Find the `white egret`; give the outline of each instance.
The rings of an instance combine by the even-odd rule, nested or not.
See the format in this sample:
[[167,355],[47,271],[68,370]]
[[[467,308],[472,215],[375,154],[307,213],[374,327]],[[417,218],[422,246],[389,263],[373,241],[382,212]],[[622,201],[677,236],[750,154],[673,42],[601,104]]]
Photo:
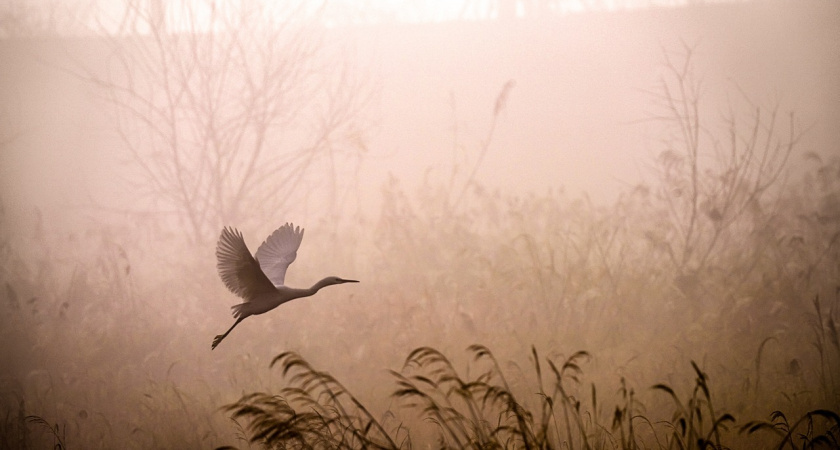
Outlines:
[[288,266],[295,260],[297,251],[301,243],[304,230],[287,223],[275,231],[262,243],[253,258],[245,243],[242,234],[236,228],[226,227],[222,230],[216,249],[217,267],[220,277],[229,290],[246,301],[232,307],[232,314],[236,320],[227,332],[215,337],[212,344],[212,350],[243,320],[249,316],[262,314],[271,310],[282,304],[297,298],[312,296],[322,288],[337,284],[359,282],[333,276],[322,279],[309,288],[292,288],[284,285],[284,279]]

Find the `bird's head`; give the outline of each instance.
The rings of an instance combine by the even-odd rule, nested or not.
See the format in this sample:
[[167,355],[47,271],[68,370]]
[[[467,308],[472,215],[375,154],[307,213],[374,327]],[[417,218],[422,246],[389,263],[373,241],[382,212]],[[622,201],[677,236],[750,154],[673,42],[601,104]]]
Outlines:
[[357,283],[360,281],[356,280],[344,279],[339,277],[333,276],[324,279],[322,282],[325,286],[338,284],[351,283]]
[[327,286],[346,283],[358,283],[358,280],[352,280],[344,279],[339,277],[331,276],[332,277],[327,277],[317,282],[311,289],[315,292]]

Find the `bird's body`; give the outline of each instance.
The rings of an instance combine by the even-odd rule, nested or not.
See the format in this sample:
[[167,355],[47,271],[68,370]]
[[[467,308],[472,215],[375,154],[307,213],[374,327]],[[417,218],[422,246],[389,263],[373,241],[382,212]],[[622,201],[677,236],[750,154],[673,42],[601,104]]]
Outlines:
[[293,299],[312,296],[325,286],[358,281],[332,277],[324,278],[309,288],[293,288],[284,285],[285,274],[289,265],[294,261],[303,236],[303,230],[288,223],[272,233],[258,249],[254,257],[247,248],[241,233],[236,229],[227,227],[223,229],[216,248],[217,266],[220,277],[230,291],[242,298],[245,302],[232,306],[233,315],[236,320],[227,332],[216,336],[212,345],[213,349],[243,320],[249,316],[263,314]]
[[[274,292],[270,292],[259,294],[251,300],[232,307],[235,318],[262,314],[271,310],[282,304],[295,299],[314,295],[321,288],[331,284],[339,284],[337,283],[323,283],[330,278],[326,278],[310,288],[293,288],[285,286],[280,286],[276,287]],[[355,280],[341,280],[344,282],[355,282]]]

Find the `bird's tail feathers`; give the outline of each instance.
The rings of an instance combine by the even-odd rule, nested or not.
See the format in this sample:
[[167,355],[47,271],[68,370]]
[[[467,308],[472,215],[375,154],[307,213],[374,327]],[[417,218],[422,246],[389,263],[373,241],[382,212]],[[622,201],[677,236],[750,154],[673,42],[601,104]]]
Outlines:
[[243,312],[242,310],[246,303],[240,303],[242,304],[238,304],[231,307],[232,311],[232,314],[234,318],[239,319],[241,316]]

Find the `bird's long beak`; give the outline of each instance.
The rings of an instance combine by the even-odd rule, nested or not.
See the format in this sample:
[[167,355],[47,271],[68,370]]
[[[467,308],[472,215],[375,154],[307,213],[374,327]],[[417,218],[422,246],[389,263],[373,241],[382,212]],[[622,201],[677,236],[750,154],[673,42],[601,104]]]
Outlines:
[[342,279],[339,278],[339,281],[342,283],[357,283],[360,281],[356,280]]

